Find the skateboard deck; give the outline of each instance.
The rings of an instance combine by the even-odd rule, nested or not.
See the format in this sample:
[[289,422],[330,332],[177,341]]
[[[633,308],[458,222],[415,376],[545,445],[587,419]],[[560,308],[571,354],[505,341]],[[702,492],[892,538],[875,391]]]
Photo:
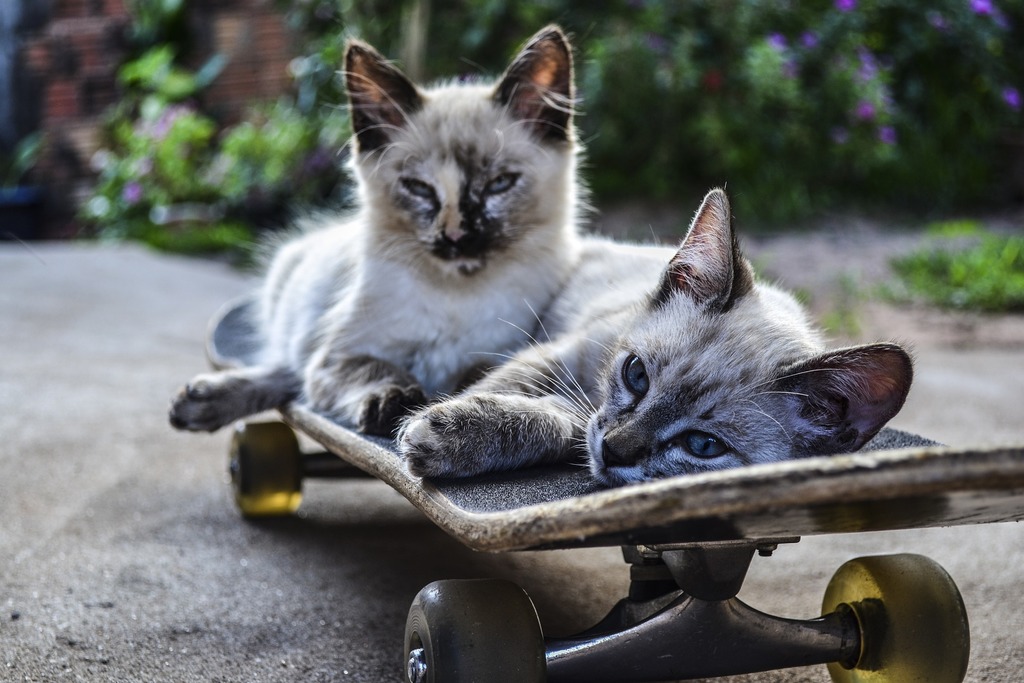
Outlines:
[[[905,432],[886,428],[859,452],[676,477],[611,489],[600,487],[581,466],[548,466],[459,480],[421,480],[409,474],[390,440],[361,435],[297,403],[279,409],[284,421],[348,463],[392,486],[441,528],[466,545],[477,550],[496,551],[615,545],[663,545],[790,538],[811,535],[1024,520],[1024,446],[951,448]],[[224,369],[252,365],[262,345],[251,318],[252,298],[229,303],[212,321],[206,350],[213,367]]]

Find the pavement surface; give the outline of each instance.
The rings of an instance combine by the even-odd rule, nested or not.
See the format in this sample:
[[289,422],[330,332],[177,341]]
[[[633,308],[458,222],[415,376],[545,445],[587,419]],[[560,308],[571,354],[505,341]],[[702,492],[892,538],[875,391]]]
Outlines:
[[[617,549],[490,555],[471,552],[437,530],[399,496],[379,482],[312,482],[297,517],[269,522],[246,523],[234,511],[225,474],[228,435],[177,434],[166,425],[167,400],[179,385],[204,368],[203,339],[207,321],[223,302],[250,289],[253,280],[219,263],[156,255],[139,247],[86,244],[0,245],[0,597],[0,681],[400,681],[402,637],[407,608],[418,589],[434,579],[491,576],[516,580],[533,596],[547,634],[562,635],[594,623],[624,593],[629,580]],[[740,597],[757,609],[784,616],[813,618],[831,574],[843,561],[864,553],[915,552],[931,556],[948,570],[963,593],[972,627],[972,655],[967,681],[1018,683],[1024,670],[1024,524],[1007,524],[807,538],[755,561]],[[865,331],[915,342],[918,372],[908,405],[891,425],[955,445],[1024,442],[1024,336],[1020,319],[953,318],[864,306]],[[814,248],[849,265],[863,252],[859,243],[798,238],[778,257],[778,243],[756,244],[760,261],[784,274],[822,269],[832,280],[835,268],[799,251]],[[821,666],[725,679],[734,682],[825,682],[829,676]]]

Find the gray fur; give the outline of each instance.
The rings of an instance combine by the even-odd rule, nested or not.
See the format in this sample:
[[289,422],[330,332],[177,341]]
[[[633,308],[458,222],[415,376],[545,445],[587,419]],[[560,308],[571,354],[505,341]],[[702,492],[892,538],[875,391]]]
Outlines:
[[402,415],[429,399],[450,392],[481,363],[480,353],[510,354],[527,344],[539,310],[545,310],[570,273],[579,251],[575,217],[579,192],[575,174],[577,149],[571,121],[572,61],[567,39],[555,26],[534,35],[498,82],[417,87],[367,44],[352,40],[346,52],[346,77],[355,128],[353,166],[361,208],[348,220],[334,221],[285,243],[272,258],[265,280],[256,324],[267,343],[258,368],[239,372],[206,374],[181,390],[171,403],[171,423],[181,429],[214,430],[251,412],[300,398],[331,418],[370,433],[390,435]]
[[[878,344],[827,352],[803,310],[788,293],[756,280],[735,239],[727,196],[716,189],[707,195],[678,251],[587,239],[578,268],[542,322],[548,340],[524,350],[459,396],[421,410],[402,427],[399,448],[413,473],[422,476],[465,476],[537,463],[588,457],[591,472],[602,483],[616,485],[681,474],[853,450],[863,445],[900,409],[909,389],[912,371],[909,355],[897,345]],[[644,370],[632,386],[646,388],[640,393],[629,388],[624,367],[635,356]],[[719,454],[703,433],[725,446]]]

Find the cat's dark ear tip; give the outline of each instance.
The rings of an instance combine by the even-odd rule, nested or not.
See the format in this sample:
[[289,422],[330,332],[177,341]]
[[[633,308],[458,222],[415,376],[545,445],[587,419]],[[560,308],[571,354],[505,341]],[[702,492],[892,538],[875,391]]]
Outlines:
[[368,60],[377,61],[385,61],[385,59],[372,45],[358,38],[351,37],[345,40],[344,60],[346,71],[351,71],[356,67]]

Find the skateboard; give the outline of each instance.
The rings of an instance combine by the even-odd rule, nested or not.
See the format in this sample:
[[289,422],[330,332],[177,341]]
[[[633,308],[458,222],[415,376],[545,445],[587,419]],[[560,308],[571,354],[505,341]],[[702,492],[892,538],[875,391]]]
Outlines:
[[[989,523],[1024,519],[1024,448],[955,449],[887,428],[858,453],[763,465],[672,478],[612,489],[601,488],[580,467],[548,466],[460,480],[422,480],[409,475],[390,440],[359,435],[297,403],[280,408],[282,421],[238,425],[232,438],[230,468],[237,507],[244,516],[287,515],[299,508],[303,478],[373,476],[393,487],[447,533],[473,549],[492,552],[620,545],[630,568],[630,592],[593,628],[570,638],[545,638],[530,598],[515,584],[497,580],[438,581],[422,589],[410,608],[404,639],[408,683],[676,681],[826,663],[833,681],[960,683],[966,673],[970,644],[967,616],[959,591],[947,573],[930,558],[909,554],[856,558],[841,566],[827,586],[820,617],[804,620],[775,617],[750,608],[736,597],[754,555],[770,555],[780,543],[796,542],[805,535]],[[250,321],[251,298],[231,302],[213,319],[207,339],[207,358],[216,369],[251,365],[261,343]],[[303,453],[295,433],[300,432],[324,447],[327,452]]]

